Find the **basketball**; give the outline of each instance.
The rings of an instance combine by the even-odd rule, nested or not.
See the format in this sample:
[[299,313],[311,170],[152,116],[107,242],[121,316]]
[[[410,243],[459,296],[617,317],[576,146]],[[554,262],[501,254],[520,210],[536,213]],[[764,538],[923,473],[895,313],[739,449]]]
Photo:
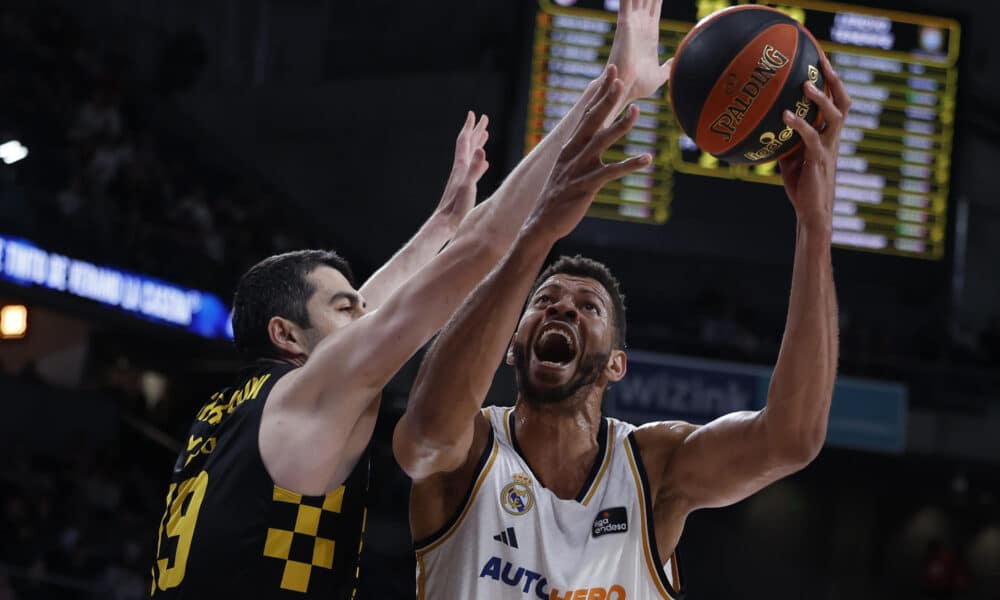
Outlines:
[[825,89],[820,63],[821,50],[812,35],[796,21],[779,10],[763,6],[750,5],[726,8],[703,19],[684,37],[675,55],[671,71],[670,92],[673,109],[682,128],[701,150],[729,163],[756,164],[777,160],[795,151],[801,144],[800,136],[784,123],[782,115],[786,108],[816,126],[820,119],[818,107],[804,94],[803,84],[810,80],[821,90]]

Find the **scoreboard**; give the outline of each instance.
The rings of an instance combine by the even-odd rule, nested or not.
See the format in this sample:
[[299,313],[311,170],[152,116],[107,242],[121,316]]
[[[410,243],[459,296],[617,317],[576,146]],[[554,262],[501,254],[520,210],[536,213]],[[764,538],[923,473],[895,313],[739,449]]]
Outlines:
[[[755,2],[780,9],[811,29],[851,94],[853,104],[842,132],[834,211],[834,244],[839,247],[925,259],[941,259],[945,250],[960,31],[957,20],[809,0],[789,0],[780,3]],[[656,97],[639,101],[640,117],[634,129],[606,156],[610,161],[646,151],[655,158],[650,168],[607,186],[594,201],[591,216],[662,225],[670,218],[676,177],[717,177],[759,184],[782,184],[776,162],[753,166],[726,164],[699,150],[677,125],[664,87]],[[526,147],[533,148],[570,108],[590,81],[601,74],[613,41],[618,0],[539,0],[533,48],[526,132]],[[661,57],[671,56],[697,20],[730,5],[753,3],[745,0],[692,0],[688,3],[664,2],[661,26]]]

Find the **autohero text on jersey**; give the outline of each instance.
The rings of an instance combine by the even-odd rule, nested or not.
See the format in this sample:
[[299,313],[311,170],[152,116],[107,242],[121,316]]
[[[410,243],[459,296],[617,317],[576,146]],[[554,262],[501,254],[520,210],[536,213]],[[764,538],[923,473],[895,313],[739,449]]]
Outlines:
[[627,595],[623,586],[615,584],[608,587],[592,587],[573,590],[561,590],[555,587],[550,590],[546,590],[549,584],[546,577],[541,574],[523,567],[516,567],[508,561],[503,561],[500,557],[493,556],[487,560],[480,572],[479,579],[487,578],[506,585],[520,589],[523,594],[531,594],[543,600],[627,600]]

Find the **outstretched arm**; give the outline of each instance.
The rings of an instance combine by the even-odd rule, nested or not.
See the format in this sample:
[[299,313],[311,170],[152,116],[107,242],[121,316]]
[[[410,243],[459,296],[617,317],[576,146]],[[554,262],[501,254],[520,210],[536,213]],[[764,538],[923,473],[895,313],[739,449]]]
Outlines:
[[[531,206],[538,200],[538,189],[532,197],[513,193],[525,186],[515,182],[489,201],[475,208],[464,220],[450,244],[391,293],[379,309],[366,314],[324,339],[316,346],[305,365],[285,376],[275,385],[264,411],[258,442],[269,473],[277,484],[303,494],[324,493],[340,484],[350,472],[370,440],[370,431],[355,427],[370,410],[385,384],[446,322],[474,288],[500,260],[520,230]],[[588,97],[606,93],[614,80],[616,70],[610,66],[604,78],[591,87]],[[526,158],[530,170],[554,148],[550,146]],[[582,114],[586,105],[581,103],[575,114]]]
[[[408,359],[446,322],[459,305],[508,250],[524,224],[561,152],[593,99],[602,97],[617,76],[617,67],[610,63],[603,78],[590,84],[579,101],[548,136],[526,156],[490,199],[474,208],[462,222],[450,245],[389,295],[377,312],[370,313],[321,342],[304,366],[279,380],[268,401],[258,440],[269,472],[278,484],[302,493],[324,492],[340,484],[353,467],[368,441],[366,436],[352,435],[360,418],[370,410],[381,389]],[[639,40],[634,46],[656,56],[656,43]],[[636,75],[640,80],[664,82],[665,73]],[[623,81],[618,102],[622,106],[621,94],[636,88],[631,81]],[[634,73],[643,73],[638,66],[624,65]],[[631,61],[635,52],[622,57]],[[622,12],[636,17],[643,13]],[[613,108],[605,120],[615,113]]]
[[[665,471],[658,487],[683,515],[698,508],[723,506],[739,501],[780,478],[805,467],[818,453],[824,443],[838,360],[837,308],[831,261],[832,210],[840,133],[850,101],[844,86],[824,57],[822,61],[832,100],[809,83],[805,87],[806,96],[819,105],[826,122],[819,132],[810,124],[786,111],[785,122],[802,136],[805,150],[781,163],[785,186],[798,220],[790,300],[784,336],[768,393],[767,406],[761,411],[730,414],[699,428],[684,424],[660,424],[638,434],[644,454],[648,451]],[[667,443],[657,447],[656,434]]]
[[620,5],[615,36],[608,62],[619,67],[619,76],[626,84],[625,101],[630,102],[635,99],[650,97],[669,79],[670,61],[660,64],[658,53],[662,0],[621,0]]
[[[668,65],[659,63],[659,25],[662,0],[623,0],[618,14],[617,29],[608,62],[615,69],[609,77],[623,81],[623,92],[616,105],[609,112],[605,123],[610,124],[631,101],[651,96],[666,83],[669,73]],[[591,83],[576,104],[551,132],[526,156],[488,201],[475,208],[467,220],[474,223],[482,219],[493,219],[493,212],[513,212],[522,218],[516,222],[518,227],[530,210],[542,189],[562,149],[583,117],[584,109],[594,96],[598,83]],[[504,236],[513,241],[515,230],[503,231]]]
[[623,82],[615,81],[606,92],[592,103],[576,132],[560,155],[538,204],[508,254],[472,295],[442,332],[424,360],[411,394],[406,412],[396,426],[393,443],[394,453],[401,467],[416,481],[436,473],[453,471],[465,463],[472,448],[476,416],[515,327],[520,309],[543,262],[556,240],[569,233],[583,217],[597,191],[606,183],[650,164],[651,156],[643,155],[612,165],[603,165],[601,156],[611,144],[621,138],[634,124],[639,112],[634,106],[610,128],[604,129],[602,125],[623,96]]
[[482,115],[477,123],[474,114],[469,111],[464,125],[457,138],[453,166],[441,199],[435,210],[414,236],[382,267],[364,283],[360,290],[368,310],[376,310],[404,282],[432,259],[453,236],[461,222],[470,211],[475,203],[478,181],[488,168],[484,147],[488,137],[488,117]]

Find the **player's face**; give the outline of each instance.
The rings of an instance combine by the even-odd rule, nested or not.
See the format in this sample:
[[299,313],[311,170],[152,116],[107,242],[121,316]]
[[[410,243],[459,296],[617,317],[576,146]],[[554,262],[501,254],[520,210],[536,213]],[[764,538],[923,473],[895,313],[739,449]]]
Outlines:
[[365,314],[364,300],[345,277],[338,270],[324,265],[313,270],[307,277],[314,290],[312,295],[307,302],[307,309],[310,319],[310,327],[303,330],[310,353],[320,341],[338,329],[344,327]]
[[588,278],[557,274],[545,281],[531,297],[523,314],[512,344],[511,360],[515,366],[519,389],[527,402],[552,403],[566,399],[582,388],[598,381],[608,364],[613,351],[614,323],[613,305],[609,294],[599,282]]

